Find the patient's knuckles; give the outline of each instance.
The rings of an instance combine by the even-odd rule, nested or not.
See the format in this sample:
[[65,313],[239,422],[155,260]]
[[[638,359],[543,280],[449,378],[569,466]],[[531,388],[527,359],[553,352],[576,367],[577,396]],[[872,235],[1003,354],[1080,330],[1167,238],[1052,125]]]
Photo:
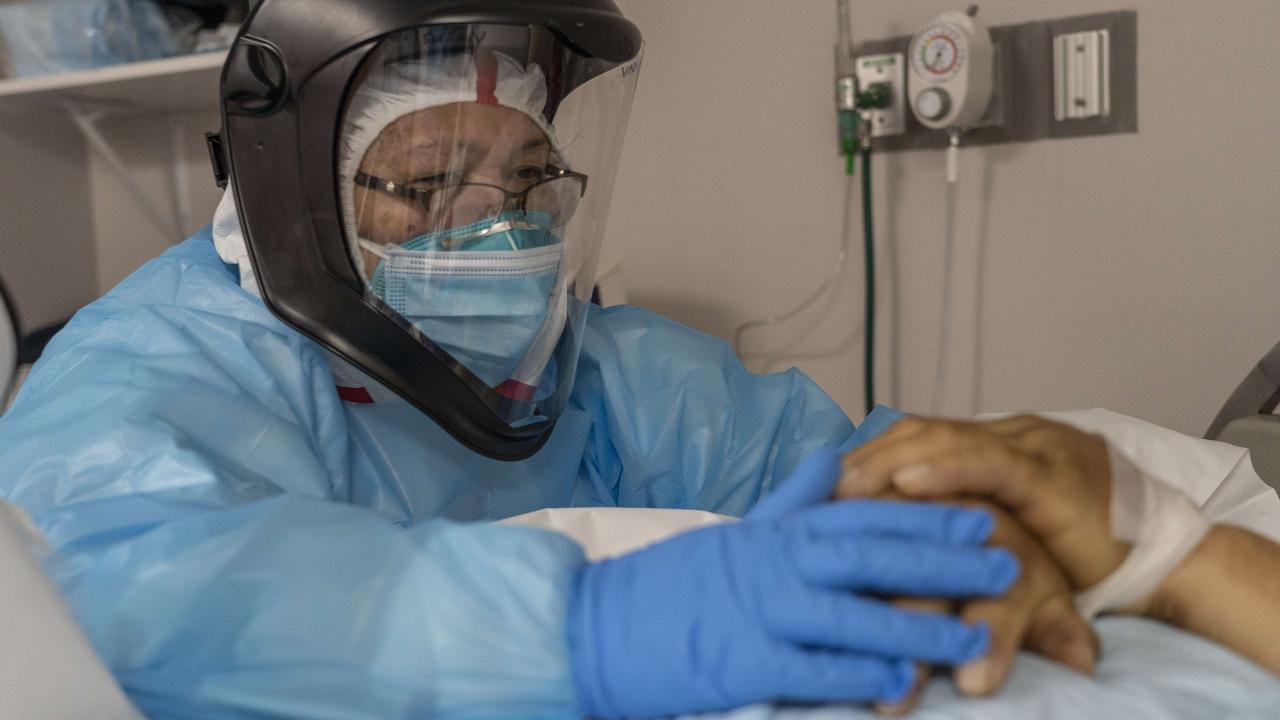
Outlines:
[[861,463],[872,454],[880,447],[883,438],[877,438],[852,450],[844,455],[841,460],[842,472],[847,473],[856,472]]
[[979,436],[975,424],[953,421],[941,421],[931,430],[934,440],[944,447],[950,448],[965,447]]
[[887,430],[883,436],[886,439],[895,439],[902,438],[917,434],[929,427],[934,421],[920,416],[911,415],[902,418],[896,422]]
[[836,499],[853,499],[882,498],[889,489],[891,484],[888,474],[883,471],[878,471],[874,468],[868,469],[856,468],[858,469],[847,469],[838,482],[834,493]]
[[1020,414],[987,422],[983,424],[993,431],[1002,434],[1014,436],[1020,435],[1030,428],[1034,427],[1043,420],[1037,416],[1026,414]]
[[1106,443],[1102,436],[1085,432],[1071,426],[1045,420],[1039,425],[1022,434],[1016,443],[1031,453],[1039,455],[1056,464],[1073,464],[1084,463],[1095,465],[1105,460],[1106,452]]
[[885,449],[909,437],[914,432],[912,418],[905,418],[895,423],[879,435],[858,446],[845,454],[842,461],[843,467],[848,470],[860,465],[868,458],[877,455]]
[[1084,673],[1091,673],[1101,645],[1091,626],[1076,613],[1068,595],[1054,596],[1039,606],[1032,615],[1023,644],[1024,649]]
[[892,438],[900,442],[910,440],[913,444],[941,447],[951,446],[969,436],[972,423],[914,416],[899,421],[900,431]]
[[1061,483],[1059,468],[1052,459],[1038,453],[1030,452],[1017,448],[1010,448],[1010,464],[1015,468],[1018,475],[1022,481],[1033,485],[1042,490],[1052,489]]
[[[1085,436],[1078,444],[1053,449],[1048,456],[1055,482],[1069,501],[1092,506],[1109,495],[1110,473],[1107,446],[1102,438],[1095,436]],[[1087,508],[1094,511],[1098,508]]]
[[970,449],[957,454],[955,464],[957,473],[993,475],[1003,482],[1025,482],[1037,480],[1034,473],[1029,473],[1028,469],[1034,469],[1029,463],[1030,459],[1016,447],[992,438],[984,438]]
[[1070,432],[1071,428],[1036,417],[1034,421],[1025,426],[1017,435],[1017,442],[1027,448],[1037,450],[1042,450],[1060,445],[1070,439]]

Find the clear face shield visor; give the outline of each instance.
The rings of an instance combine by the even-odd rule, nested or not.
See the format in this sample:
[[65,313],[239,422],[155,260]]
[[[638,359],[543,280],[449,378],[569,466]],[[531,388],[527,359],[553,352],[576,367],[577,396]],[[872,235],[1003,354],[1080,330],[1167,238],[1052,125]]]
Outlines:
[[337,164],[343,226],[349,254],[363,283],[366,299],[445,363],[502,420],[513,427],[556,418],[567,402],[596,271],[597,258],[640,58],[621,65],[582,56],[546,28],[503,25],[441,25],[388,35],[369,56],[348,92]]

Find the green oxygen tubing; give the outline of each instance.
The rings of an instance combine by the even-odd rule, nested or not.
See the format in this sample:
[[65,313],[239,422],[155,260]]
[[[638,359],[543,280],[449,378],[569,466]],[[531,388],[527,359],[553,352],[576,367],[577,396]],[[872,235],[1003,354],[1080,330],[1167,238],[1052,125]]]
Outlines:
[[[864,113],[870,109],[888,106],[890,97],[888,87],[882,84],[874,84],[856,95],[856,110],[841,112],[842,148],[846,158],[846,175],[853,176],[856,158],[860,155],[862,168],[861,187],[865,279],[865,325],[863,374],[865,409],[868,415],[875,406],[874,356],[875,352],[876,287],[872,181],[872,149],[870,139],[870,124]],[[852,133],[845,132],[848,124],[852,125]]]
[[875,308],[875,258],[871,170],[872,172],[872,152],[869,144],[864,144],[861,149],[862,167],[862,207],[865,266],[865,328],[864,351],[864,392],[866,413],[870,414],[875,405],[874,384]]

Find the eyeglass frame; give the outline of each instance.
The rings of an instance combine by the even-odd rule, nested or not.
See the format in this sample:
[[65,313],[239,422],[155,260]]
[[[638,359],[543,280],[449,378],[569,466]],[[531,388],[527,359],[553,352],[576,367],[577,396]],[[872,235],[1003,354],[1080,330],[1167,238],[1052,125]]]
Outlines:
[[[588,186],[589,175],[548,164],[545,169],[551,176],[538,181],[523,191],[513,192],[501,186],[484,183],[461,182],[437,188],[425,189],[412,187],[411,183],[399,183],[370,175],[358,170],[353,181],[358,185],[366,189],[377,191],[416,201],[429,212],[428,204],[435,193],[448,189],[454,189],[469,186],[490,188],[503,192],[504,198],[500,209],[504,210],[511,206],[513,200],[519,200],[518,209],[523,213],[527,213],[527,203],[529,194],[540,186],[567,178],[578,179],[581,183],[579,198],[585,197]],[[573,214],[555,227],[562,227],[569,222]]]

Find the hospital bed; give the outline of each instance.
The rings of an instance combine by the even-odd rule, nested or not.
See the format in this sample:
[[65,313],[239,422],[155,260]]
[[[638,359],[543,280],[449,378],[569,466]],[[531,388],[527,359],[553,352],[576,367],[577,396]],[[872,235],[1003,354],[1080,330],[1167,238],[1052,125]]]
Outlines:
[[3,281],[0,281],[0,415],[6,410],[9,399],[15,387],[19,372],[20,336],[15,307],[12,302]]
[[141,717],[98,659],[59,594],[43,574],[38,560],[44,551],[39,535],[21,511],[0,501],[0,718],[55,720],[87,718],[106,720],[133,720]]
[[[1213,644],[1153,622],[1131,619],[1104,619],[1097,625],[1105,650],[1095,678],[1087,678],[1035,656],[1021,656],[1006,687],[996,698],[968,699],[958,696],[945,679],[932,680],[914,717],[922,720],[1003,719],[1093,720],[1100,718],[1183,720],[1203,718],[1280,718],[1280,681],[1249,662]],[[0,676],[0,718],[135,720],[140,718],[92,650],[57,593],[39,570],[40,539],[19,511],[0,503]],[[553,528],[580,538],[594,557],[618,554],[673,533],[730,519],[699,511],[601,510],[542,511],[513,521]],[[703,720],[837,720],[877,717],[855,706],[792,707],[758,706],[729,713],[698,716]]]
[[1280,401],[1280,343],[1277,343],[1250,372],[1232,394],[1212,423],[1205,436],[1209,439],[1218,440],[1249,449],[1255,469],[1270,486],[1280,491],[1280,416],[1274,414]]
[[[1161,624],[1134,618],[1104,618],[1096,624],[1104,649],[1095,677],[1088,678],[1032,655],[1021,655],[1005,688],[996,697],[975,699],[959,697],[945,678],[932,679],[913,718],[1009,720],[1029,718],[1056,720],[1093,720],[1097,718],[1148,718],[1152,720],[1189,720],[1203,718],[1280,719],[1280,679],[1226,649]],[[86,718],[128,720],[140,717],[94,652],[63,601],[39,567],[45,551],[38,532],[19,510],[0,503],[0,718]],[[1247,451],[1219,442],[1190,438],[1166,429],[1102,410],[1045,414],[1104,435],[1145,468],[1186,492],[1212,520],[1239,523],[1280,542],[1280,497],[1257,478]],[[699,511],[600,508],[540,511],[506,521],[559,531],[580,541],[592,559],[618,555],[695,527],[734,519]],[[729,713],[699,716],[704,720],[829,720],[876,717],[860,707],[834,705],[817,707],[758,706]]]
[[[966,698],[957,694],[946,677],[933,678],[911,718],[925,720],[1096,720],[1107,718],[1142,720],[1258,719],[1280,720],[1280,679],[1227,649],[1168,626],[1141,618],[1103,617],[1095,625],[1102,643],[1102,654],[1092,679],[1032,654],[1021,654],[1005,687],[993,698]],[[1186,493],[1210,520],[1244,526],[1280,543],[1280,497],[1256,475],[1248,450],[1218,441],[1193,438],[1132,418],[1098,409],[1041,414],[1103,436],[1148,471]],[[613,509],[543,510],[506,521],[548,528],[575,537],[593,558],[615,556],[696,526],[733,519],[697,511]],[[840,720],[880,717],[857,706],[832,705],[813,707],[757,706],[729,713],[698,715],[699,720]]]
[[[1095,625],[1102,644],[1102,655],[1094,677],[1087,677],[1035,655],[1021,654],[1005,687],[993,698],[967,698],[958,694],[944,677],[933,678],[911,718],[922,720],[1091,720],[1122,717],[1127,720],[1280,719],[1280,679],[1227,649],[1157,622],[1135,618],[1101,618]],[[554,530],[578,539],[593,560],[622,554],[661,538],[707,524],[733,521],[726,517],[698,511],[602,508],[598,509],[556,509],[539,511],[505,521]],[[844,720],[882,718],[867,709],[851,705],[797,707],[761,705],[730,712],[691,716],[685,720]]]

